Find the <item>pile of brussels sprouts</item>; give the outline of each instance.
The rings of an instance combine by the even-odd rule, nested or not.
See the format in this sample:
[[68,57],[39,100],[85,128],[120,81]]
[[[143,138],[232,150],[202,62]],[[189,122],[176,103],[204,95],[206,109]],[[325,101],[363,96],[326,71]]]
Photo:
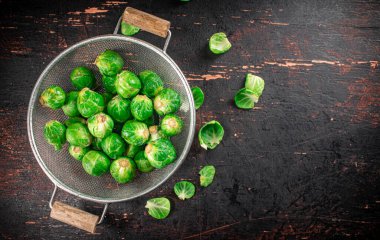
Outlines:
[[60,150],[67,140],[69,144],[68,151],[72,157],[82,162],[82,166],[87,173],[93,176],[100,176],[109,172],[118,183],[126,183],[131,181],[136,175],[137,168],[141,173],[146,173],[156,169],[162,169],[174,161],[177,157],[176,149],[169,138],[181,133],[184,124],[182,119],[176,114],[181,105],[180,95],[174,90],[170,88],[165,88],[162,80],[159,75],[150,70],[141,71],[138,75],[128,70],[123,70],[124,60],[116,51],[106,50],[97,57],[95,63],[102,75],[102,84],[105,92],[101,93],[94,90],[96,86],[96,80],[92,71],[86,67],[76,67],[70,74],[71,83],[77,89],[67,93],[59,86],[53,85],[45,89],[40,96],[40,103],[44,106],[54,110],[61,109],[65,115],[69,117],[64,123],[54,120],[47,122],[44,128],[44,136],[47,142],[54,146],[55,150]]

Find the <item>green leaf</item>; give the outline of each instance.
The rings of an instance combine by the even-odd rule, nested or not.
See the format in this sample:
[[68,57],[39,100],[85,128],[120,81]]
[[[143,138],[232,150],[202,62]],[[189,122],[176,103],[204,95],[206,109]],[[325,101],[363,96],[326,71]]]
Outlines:
[[154,198],[147,201],[145,208],[149,209],[148,210],[149,215],[157,219],[162,219],[166,218],[169,214],[171,209],[170,201],[166,198],[164,197],[160,197],[162,198]]
[[251,109],[255,106],[254,105],[258,100],[258,96],[252,91],[248,89],[244,88],[241,88],[236,94],[234,98],[235,103],[238,108],[245,109]]
[[191,88],[191,89],[193,96],[196,110],[197,109],[198,109],[203,105],[204,99],[204,94],[201,88],[197,87],[195,87]]
[[134,26],[126,23],[124,22],[122,22],[121,25],[121,32],[123,35],[130,36],[134,35],[139,32],[140,28]]
[[207,165],[201,169],[199,173],[200,175],[200,184],[202,187],[206,187],[210,185],[213,181],[215,174],[216,171],[214,166],[210,165]]
[[255,95],[259,97],[261,96],[264,89],[265,83],[263,79],[262,78],[249,73],[246,76],[245,84],[245,88],[250,90],[255,93]]
[[194,184],[188,181],[180,181],[175,184],[174,189],[175,194],[179,197],[178,198],[182,200],[189,199],[194,196],[195,192],[195,188]]
[[219,122],[214,120],[209,122],[204,125],[203,125],[198,134],[198,137],[201,147],[207,150],[208,149],[213,149],[222,141],[224,134],[224,130],[222,126]]
[[209,50],[215,54],[221,54],[226,52],[230,49],[232,45],[231,44],[227,38],[226,34],[222,32],[218,33],[216,33],[212,35],[209,41]]

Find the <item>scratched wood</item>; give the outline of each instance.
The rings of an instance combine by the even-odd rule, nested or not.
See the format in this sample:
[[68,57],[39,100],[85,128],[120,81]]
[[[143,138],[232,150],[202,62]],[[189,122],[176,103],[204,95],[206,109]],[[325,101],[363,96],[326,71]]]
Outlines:
[[[380,144],[380,69],[380,1],[316,1],[234,1],[222,0],[210,2],[196,1],[181,3],[174,1],[93,1],[21,1],[1,0],[0,5],[0,138],[0,239],[75,239],[80,238],[103,239],[200,239],[344,238],[375,238],[380,232],[380,170],[379,166]],[[205,105],[197,112],[197,128],[206,121],[217,119],[224,125],[226,134],[222,144],[215,150],[205,152],[195,140],[186,162],[165,184],[147,195],[125,203],[111,204],[104,222],[93,235],[71,227],[49,218],[48,201],[54,187],[36,163],[29,145],[26,130],[26,114],[28,101],[33,87],[39,75],[50,61],[61,51],[81,40],[98,35],[112,33],[115,23],[127,5],[154,14],[171,22],[172,39],[168,52],[185,74],[191,86],[201,86],[206,95]],[[258,74],[266,80],[266,89],[255,110],[243,111],[234,107],[232,100],[235,93],[242,85],[247,72]],[[198,188],[194,198],[185,202],[176,199],[172,190],[174,183],[182,178],[198,182],[197,172],[204,164],[214,164],[217,170],[215,182],[207,189]],[[148,198],[168,195],[174,207],[168,219],[157,221],[148,216],[143,206]],[[207,49],[207,40],[213,32],[225,31],[233,45],[229,52],[221,56],[212,56]],[[84,201],[59,191],[58,200],[96,214],[101,214],[102,205]],[[162,47],[164,40],[146,33],[138,33],[138,37]]]

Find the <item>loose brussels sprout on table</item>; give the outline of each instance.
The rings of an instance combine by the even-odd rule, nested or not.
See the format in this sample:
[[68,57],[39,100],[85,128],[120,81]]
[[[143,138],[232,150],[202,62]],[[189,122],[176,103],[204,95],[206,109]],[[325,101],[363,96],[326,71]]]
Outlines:
[[95,137],[99,138],[103,138],[111,134],[114,127],[114,123],[111,117],[106,114],[102,113],[98,113],[98,114],[91,116],[93,117],[88,118],[87,125],[88,123],[88,128],[91,134]]
[[79,90],[83,89],[84,88],[93,88],[95,85],[95,81],[96,81],[95,77],[93,73],[90,69],[82,66],[74,68],[70,75],[70,79],[73,86]]
[[83,149],[83,147],[70,145],[69,150],[70,155],[74,158],[80,161],[82,160],[84,156],[90,149],[88,147],[84,147]]
[[68,127],[73,124],[75,123],[79,123],[86,124],[86,119],[79,117],[71,117],[65,121],[64,124]]
[[121,135],[128,144],[130,144],[140,146],[144,144],[148,141],[149,137],[149,132],[148,128],[146,124],[135,120],[130,120],[125,123],[122,129]]
[[54,85],[52,85],[43,91],[39,99],[40,102],[42,106],[51,108],[51,109],[55,110],[61,108],[65,103],[66,95],[64,91],[61,87]]
[[148,210],[148,214],[154,218],[158,219],[162,219],[166,218],[169,214],[171,209],[170,201],[166,198],[164,197],[160,197],[162,198],[157,198],[149,199],[146,204],[145,208],[149,209]]
[[200,175],[200,184],[202,187],[206,187],[210,185],[213,181],[215,174],[216,171],[214,166],[210,165],[209,165],[202,168],[199,173]]
[[174,191],[177,196],[181,200],[189,199],[193,197],[195,193],[195,188],[194,184],[188,181],[179,181],[181,182],[177,182],[174,187]]
[[104,138],[101,142],[101,148],[105,154],[109,156],[111,159],[115,159],[122,156],[126,150],[126,144],[122,138],[117,134],[115,133],[111,133],[110,135]]
[[103,75],[102,78],[102,80],[103,86],[106,91],[107,92],[113,94],[117,94],[115,84],[116,79],[116,75],[112,76]]
[[52,121],[47,122],[44,127],[44,137],[49,144],[53,145],[56,151],[62,149],[62,145],[65,144],[66,140],[66,128],[63,124],[58,121],[54,120],[50,120]]
[[145,147],[144,146],[144,145],[139,146],[135,145],[129,144],[126,150],[125,155],[130,158],[134,158],[138,152],[143,151]]
[[248,73],[246,76],[245,84],[245,88],[250,90],[258,97],[260,97],[261,96],[265,86],[265,84],[264,80],[260,77],[256,76],[252,74]]
[[163,82],[158,74],[150,70],[144,70],[146,71],[142,71],[139,75],[139,77],[141,81],[143,86],[142,89],[142,94],[146,95],[151,98],[156,96],[163,88]]
[[131,159],[126,157],[122,157],[117,159],[113,161],[110,168],[110,172],[113,178],[119,183],[125,183],[129,182],[134,179],[134,178],[136,174],[136,168],[135,164]]
[[235,103],[238,108],[245,109],[251,109],[253,108],[255,103],[257,103],[258,99],[258,96],[252,91],[246,88],[242,88],[244,89],[240,89],[236,94],[234,98]]
[[139,151],[134,158],[134,162],[135,162],[138,169],[140,171],[144,173],[150,172],[155,169],[154,168],[150,163],[146,157],[144,151]]
[[148,160],[152,166],[156,168],[161,169],[173,162],[175,160],[177,156],[176,151],[173,145],[170,140],[161,138],[155,141],[149,142],[147,146],[145,148],[145,155]]
[[180,96],[175,90],[168,88],[161,90],[158,95],[154,98],[154,108],[159,115],[162,116],[170,113],[174,113],[180,108],[181,104],[181,100]]
[[88,118],[104,110],[105,104],[103,96],[100,94],[87,88],[83,88],[79,93],[78,95],[77,102],[77,106],[78,110],[83,117]]
[[94,151],[95,150],[102,150],[101,146],[102,138],[100,138],[94,137],[92,141],[91,145]]
[[123,123],[128,120],[131,116],[130,104],[130,100],[121,98],[121,97],[117,95],[112,100],[108,102],[107,108],[107,112],[114,120],[118,122]]
[[89,174],[93,176],[100,176],[104,174],[109,170],[111,163],[108,157],[103,153],[99,151],[91,150],[90,151],[86,153],[82,159],[82,165],[85,171]]
[[77,91],[72,91],[70,92],[69,92],[66,98],[65,105],[62,106],[62,109],[65,115],[69,117],[75,117],[80,116],[80,114],[77,108],[77,100],[79,92]]
[[153,114],[153,104],[151,99],[144,95],[138,95],[134,97],[131,102],[131,112],[133,116],[136,120],[143,121],[149,119]]
[[123,35],[130,36],[134,35],[139,32],[140,28],[134,26],[130,24],[123,22],[121,24],[121,32]]
[[90,146],[93,138],[87,127],[84,124],[80,123],[74,123],[69,126],[66,131],[66,138],[67,140],[70,144],[75,146],[86,147]]
[[199,131],[198,136],[201,147],[207,150],[208,149],[213,149],[222,141],[224,134],[224,130],[222,126],[219,122],[214,120],[209,122],[202,126],[200,130]]
[[200,89],[202,88],[197,87],[193,87],[192,89],[191,87],[192,94],[194,99],[195,109],[199,109],[203,104],[204,100],[204,94],[202,90]]
[[99,70],[102,75],[113,76],[117,75],[122,69],[124,65],[124,61],[122,57],[116,52],[111,50],[107,50],[102,53],[96,58],[95,63]]
[[184,124],[181,118],[175,114],[167,114],[169,115],[165,115],[161,122],[160,126],[162,131],[165,135],[170,137],[173,136],[177,135],[182,132],[182,131]]
[[228,51],[231,47],[232,46],[227,37],[225,33],[221,32],[220,33],[216,33],[212,35],[209,41],[209,50],[215,54],[222,54]]
[[115,83],[115,87],[117,92],[121,97],[126,98],[131,98],[137,95],[141,88],[141,82],[140,80],[134,73],[130,71],[125,70],[118,74]]

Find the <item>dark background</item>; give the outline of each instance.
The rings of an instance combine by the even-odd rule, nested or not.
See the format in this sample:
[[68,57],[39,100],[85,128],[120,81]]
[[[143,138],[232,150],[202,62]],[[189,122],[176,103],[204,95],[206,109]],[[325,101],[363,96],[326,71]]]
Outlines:
[[[120,1],[22,1],[0,0],[0,138],[0,239],[60,239],[82,238],[105,239],[248,239],[288,238],[317,239],[375,238],[380,228],[380,174],[379,170],[380,118],[380,1],[246,1],[230,0],[181,2],[175,1],[131,1],[127,4]],[[112,33],[117,20],[126,6],[132,6],[171,21],[173,34],[168,53],[184,72],[191,86],[200,86],[206,94],[205,104],[197,113],[197,131],[202,123],[215,119],[225,126],[225,136],[221,145],[211,152],[201,149],[196,139],[184,164],[165,184],[149,194],[128,202],[111,204],[103,224],[99,226],[94,236],[49,218],[48,201],[54,187],[37,164],[28,142],[26,126],[27,105],[33,86],[46,65],[63,50],[81,40],[99,35]],[[232,99],[237,90],[243,86],[245,74],[249,72],[262,76],[266,81],[264,93],[254,110],[246,111],[237,109],[233,104]],[[198,184],[198,170],[205,164],[215,164],[217,171],[214,183],[206,189],[197,188],[195,197],[185,202],[177,200],[172,189],[174,184],[181,179],[188,179]],[[148,198],[168,195],[174,207],[169,217],[161,222],[148,216],[143,206]],[[228,53],[217,57],[208,53],[207,42],[212,33],[225,31],[233,46]],[[59,191],[57,199],[97,214],[101,212],[102,205],[82,200]],[[135,36],[162,46],[164,41],[145,32]]]

